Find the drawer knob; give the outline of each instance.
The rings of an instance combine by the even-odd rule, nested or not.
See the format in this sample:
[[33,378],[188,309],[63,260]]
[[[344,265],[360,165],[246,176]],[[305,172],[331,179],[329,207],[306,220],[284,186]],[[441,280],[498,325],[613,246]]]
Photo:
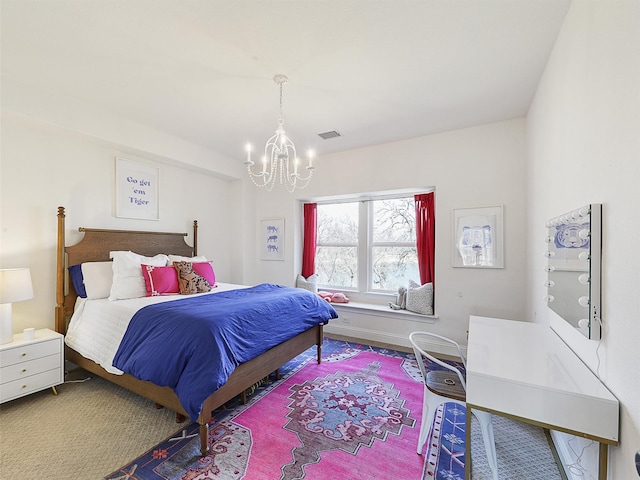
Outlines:
[[22,373],[24,373],[28,371],[26,370],[28,369],[24,368],[22,369]]
[[24,383],[21,388],[23,389],[27,387],[26,383],[25,385]]
[[24,352],[20,355],[23,357],[24,357],[28,354],[25,352]]

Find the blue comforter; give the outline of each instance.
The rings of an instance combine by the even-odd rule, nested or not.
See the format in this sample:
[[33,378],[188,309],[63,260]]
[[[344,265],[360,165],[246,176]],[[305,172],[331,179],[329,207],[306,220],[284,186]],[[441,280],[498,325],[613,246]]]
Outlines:
[[279,344],[316,325],[325,323],[338,316],[333,307],[313,293],[302,289],[269,284],[263,284],[253,287],[193,297],[147,306],[139,310],[132,318],[114,359],[113,366],[139,379],[150,381],[159,386],[169,386],[174,390],[192,421],[197,421],[204,400],[225,383],[233,371],[238,365],[254,358]]

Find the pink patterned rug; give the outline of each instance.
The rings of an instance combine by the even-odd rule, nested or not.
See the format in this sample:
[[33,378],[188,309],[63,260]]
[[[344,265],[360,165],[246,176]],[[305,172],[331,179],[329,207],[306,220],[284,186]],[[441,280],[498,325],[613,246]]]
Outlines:
[[433,462],[437,456],[427,448],[423,457],[416,454],[423,389],[413,354],[325,340],[323,362],[319,365],[313,361],[314,351],[307,352],[284,367],[284,379],[262,386],[246,405],[231,405],[232,409],[217,411],[210,427],[210,455],[199,458],[199,441],[197,437],[197,425],[193,424],[131,463],[110,475],[107,479],[189,479],[323,479],[412,479],[433,478],[434,463],[425,466],[425,457]]

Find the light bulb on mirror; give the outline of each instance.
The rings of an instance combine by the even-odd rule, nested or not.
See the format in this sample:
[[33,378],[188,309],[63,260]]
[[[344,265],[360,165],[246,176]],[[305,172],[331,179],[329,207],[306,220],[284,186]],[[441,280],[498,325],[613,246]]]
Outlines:
[[589,327],[589,320],[585,319],[580,319],[578,322],[578,326],[581,328],[585,329]]
[[547,272],[553,272],[555,269],[555,267],[551,265],[546,265],[544,269]]
[[578,276],[578,280],[580,284],[587,285],[589,282],[589,275],[585,273]]
[[547,295],[543,297],[544,301],[547,301],[545,302],[550,303],[554,301],[555,297],[552,295]]
[[548,280],[544,282],[544,285],[548,288],[550,288],[554,286],[555,284],[556,283],[552,280]]
[[590,231],[587,229],[582,229],[578,232],[578,236],[582,239],[587,239],[590,235]]
[[581,306],[586,307],[590,306],[589,305],[589,297],[587,296],[581,296],[578,300],[578,302]]
[[578,256],[579,260],[584,261],[588,261],[590,257],[589,253],[585,251],[582,251]]
[[549,258],[555,256],[555,252],[553,251],[546,251],[544,254],[544,256]]

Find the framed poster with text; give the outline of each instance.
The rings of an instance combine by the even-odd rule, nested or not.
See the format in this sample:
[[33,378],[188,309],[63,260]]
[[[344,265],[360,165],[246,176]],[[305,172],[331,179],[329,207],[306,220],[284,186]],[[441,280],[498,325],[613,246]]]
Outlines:
[[150,220],[159,220],[159,168],[117,157],[116,162],[116,217]]

